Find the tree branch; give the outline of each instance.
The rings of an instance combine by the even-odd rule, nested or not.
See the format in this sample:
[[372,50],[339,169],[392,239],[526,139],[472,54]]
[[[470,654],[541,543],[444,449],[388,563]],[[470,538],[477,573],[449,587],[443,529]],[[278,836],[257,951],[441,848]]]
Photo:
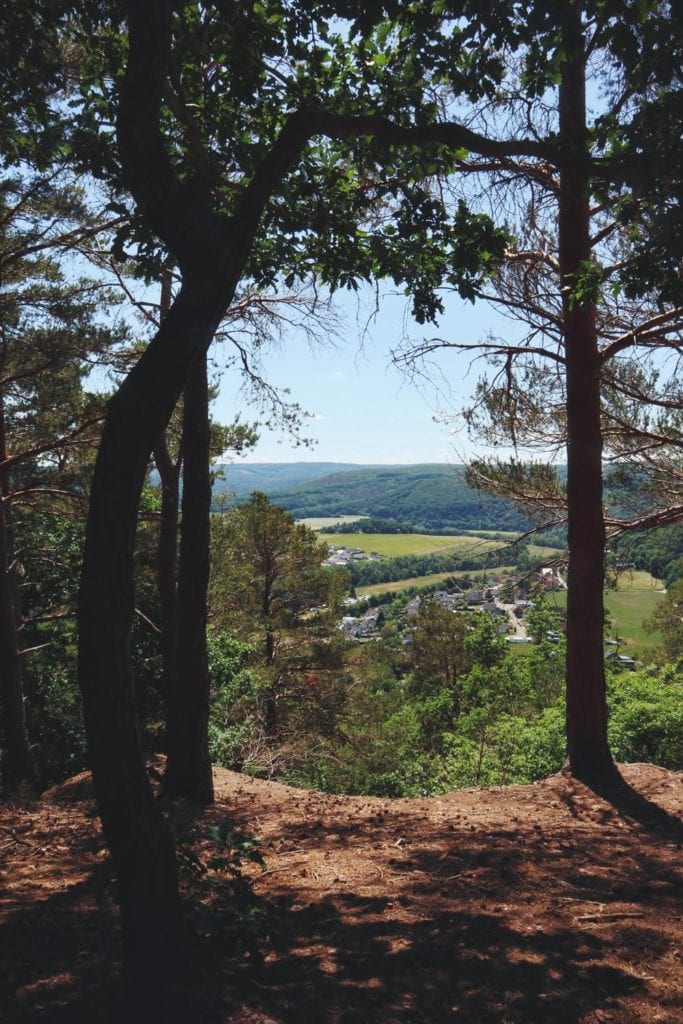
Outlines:
[[144,3],[126,0],[129,29],[129,50],[125,73],[121,87],[117,126],[117,137],[126,182],[152,229],[166,244],[180,266],[189,269],[206,261],[207,252],[216,252],[225,233],[227,221],[213,213],[206,192],[179,181],[173,169],[160,127],[161,104],[168,70],[171,45],[172,5],[166,0],[148,0]]
[[666,311],[622,335],[603,349],[599,357],[603,363],[625,349],[632,347],[657,345],[669,332],[678,332],[683,330],[683,307],[677,307]]
[[683,505],[675,505],[629,520],[619,520],[605,517],[605,525],[611,538],[623,532],[639,529],[650,529],[675,523],[683,519]]
[[455,349],[459,351],[476,351],[489,352],[500,356],[517,355],[537,355],[551,360],[561,365],[565,365],[565,358],[558,353],[550,351],[541,347],[531,346],[512,346],[505,344],[478,342],[480,343],[454,342],[435,338],[424,343],[403,358],[403,362],[407,364],[441,349]]

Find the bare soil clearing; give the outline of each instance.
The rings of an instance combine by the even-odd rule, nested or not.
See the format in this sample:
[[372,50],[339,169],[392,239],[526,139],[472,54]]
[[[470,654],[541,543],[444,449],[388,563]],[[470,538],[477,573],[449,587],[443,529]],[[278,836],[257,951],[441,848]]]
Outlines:
[[[534,785],[459,791],[440,797],[395,800],[326,795],[216,770],[217,805],[192,822],[197,833],[229,815],[249,833],[261,837],[266,871],[249,866],[256,891],[272,904],[279,931],[278,950],[235,958],[220,940],[221,918],[205,907],[194,913],[195,927],[211,919],[200,974],[180,980],[158,1019],[241,1024],[466,1022],[470,1024],[638,1024],[682,1022],[683,911],[681,897],[683,776],[647,764],[622,767],[629,788],[601,795],[561,774]],[[5,1023],[130,1021],[123,1008],[111,872],[90,798],[87,775],[57,787],[28,810],[0,809],[0,1015]],[[199,853],[209,845],[198,839]]]

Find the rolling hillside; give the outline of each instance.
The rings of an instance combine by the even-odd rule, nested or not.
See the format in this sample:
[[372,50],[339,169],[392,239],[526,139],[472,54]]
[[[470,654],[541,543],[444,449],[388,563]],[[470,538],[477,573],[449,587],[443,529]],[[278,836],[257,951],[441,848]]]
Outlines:
[[[327,464],[331,472],[324,473],[325,464],[298,464],[294,466],[263,466],[263,473],[258,466],[230,466],[227,481],[220,482],[222,490],[232,488],[241,497],[237,485],[250,481],[248,490],[261,489],[274,501],[282,505],[298,518],[357,514],[403,521],[419,528],[451,530],[472,529],[523,530],[529,521],[510,501],[492,498],[467,487],[464,478],[464,468],[444,465],[382,466],[358,466],[351,468]],[[284,483],[289,471],[290,479],[298,471],[311,473],[309,479],[296,485]],[[278,474],[283,483],[277,486]]]
[[303,483],[314,481],[335,473],[357,470],[357,466],[353,464],[324,462],[272,463],[238,463],[224,464],[219,468],[224,474],[215,481],[213,493],[215,497],[228,492],[234,494],[238,497],[247,496],[256,489],[270,496],[275,492],[292,489]]

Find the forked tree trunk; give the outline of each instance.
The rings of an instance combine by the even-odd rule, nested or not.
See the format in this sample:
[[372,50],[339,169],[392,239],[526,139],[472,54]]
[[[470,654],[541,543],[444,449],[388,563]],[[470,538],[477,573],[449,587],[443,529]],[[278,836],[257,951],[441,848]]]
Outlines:
[[120,83],[117,126],[120,155],[127,183],[152,231],[162,238],[182,273],[183,285],[160,329],[109,404],[92,483],[79,601],[79,677],[98,809],[117,874],[126,967],[132,985],[145,986],[173,976],[182,954],[182,933],[174,843],[147,782],[136,721],[129,653],[130,630],[133,611],[133,555],[138,506],[150,455],[198,361],[203,358],[232,298],[266,203],[273,188],[308,137],[301,123],[286,144],[276,144],[255,174],[241,201],[239,214],[229,221],[213,212],[209,195],[176,178],[160,128],[162,92],[169,72],[173,7],[168,0],[125,1],[129,29],[126,71]]
[[559,104],[560,134],[566,154],[560,173],[559,250],[565,332],[567,434],[567,474],[569,553],[567,613],[567,701],[566,710],[568,761],[571,772],[579,777],[594,778],[615,771],[607,740],[607,716],[603,643],[604,606],[603,602],[605,533],[602,500],[602,439],[600,415],[600,367],[593,297],[580,300],[573,295],[578,277],[588,267],[591,257],[585,90],[585,57],[579,5],[564,8],[566,62],[562,69]]
[[114,859],[119,892],[125,963],[133,986],[147,986],[173,975],[181,955],[181,921],[174,842],[148,785],[138,732],[129,656],[130,629],[133,611],[133,554],[138,504],[153,443],[167,423],[195,362],[205,353],[235,286],[239,266],[226,260],[223,274],[216,258],[197,270],[197,276],[184,284],[164,323],[109,405],[92,484],[79,603],[79,675],[96,797],[105,835]]
[[167,728],[168,756],[164,790],[172,797],[184,797],[194,802],[206,805],[213,802],[213,784],[208,745],[209,677],[206,637],[207,617],[207,594],[209,575],[210,511],[211,502],[209,401],[206,356],[197,361],[184,393],[182,450],[184,459],[180,553],[178,572],[178,607],[177,668],[174,679],[174,689],[169,695]]

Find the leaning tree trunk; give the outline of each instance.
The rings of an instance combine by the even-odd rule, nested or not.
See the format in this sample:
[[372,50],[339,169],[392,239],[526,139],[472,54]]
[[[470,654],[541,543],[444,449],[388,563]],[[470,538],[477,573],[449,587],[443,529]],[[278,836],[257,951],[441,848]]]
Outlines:
[[138,504],[153,443],[165,427],[198,358],[203,357],[234,288],[239,266],[226,260],[222,274],[219,259],[197,267],[197,276],[184,284],[164,323],[109,405],[92,484],[79,602],[79,675],[96,797],[105,835],[116,864],[125,964],[133,986],[147,986],[173,974],[181,954],[181,924],[174,842],[148,785],[138,732],[129,656],[129,642],[133,608],[133,553]]
[[209,192],[176,177],[160,128],[162,95],[169,72],[173,7],[168,0],[124,1],[129,30],[126,72],[120,82],[117,124],[119,148],[126,182],[150,228],[162,239],[182,273],[183,285],[159,331],[109,404],[92,483],[79,602],[79,676],[96,798],[105,834],[115,863],[128,979],[144,987],[174,973],[182,952],[180,911],[174,843],[147,782],[137,727],[129,659],[130,630],[133,611],[133,555],[138,506],[149,457],[199,359],[203,358],[231,300],[271,191],[309,137],[308,119],[296,121],[268,152],[244,192],[237,215],[229,219],[214,213]]
[[184,393],[182,449],[184,458],[180,552],[178,572],[178,611],[177,664],[173,691],[169,694],[167,732],[168,759],[164,790],[172,797],[183,797],[204,805],[214,802],[213,784],[208,745],[209,683],[208,655],[206,640],[211,506],[209,401],[206,356],[197,361]]
[[600,415],[600,363],[596,331],[594,298],[575,294],[579,276],[589,268],[591,257],[588,164],[585,94],[585,55],[580,10],[574,5],[565,8],[565,52],[569,55],[562,69],[559,104],[560,134],[565,153],[560,175],[559,249],[563,307],[566,368],[567,452],[567,485],[569,553],[567,615],[567,735],[569,768],[577,777],[596,777],[615,771],[607,740],[607,716],[603,643],[603,606],[605,533],[602,500],[602,439]]
[[125,4],[129,27],[127,67],[119,88],[118,141],[126,178],[142,212],[181,267],[183,284],[160,329],[109,404],[92,482],[79,601],[79,685],[81,689],[95,793],[105,835],[113,857],[117,879],[126,974],[133,989],[143,991],[172,976],[182,960],[182,929],[174,842],[148,784],[138,732],[129,655],[130,631],[134,604],[133,555],[139,501],[153,445],[163,431],[199,357],[203,357],[232,298],[263,205],[257,202],[247,226],[218,219],[195,190],[180,183],[172,170],[159,128],[162,88],[167,76],[171,34],[171,4],[162,0],[140,4],[130,0]]
[[[18,621],[18,603],[16,599],[16,582],[13,577],[14,553],[10,523],[9,481],[7,471],[0,471],[0,712],[4,745],[4,755],[2,763],[2,785],[11,798],[22,799],[36,797],[40,786],[40,776],[29,739],[24,699],[23,669],[19,644]],[[4,405],[0,396],[0,465],[6,461]]]

